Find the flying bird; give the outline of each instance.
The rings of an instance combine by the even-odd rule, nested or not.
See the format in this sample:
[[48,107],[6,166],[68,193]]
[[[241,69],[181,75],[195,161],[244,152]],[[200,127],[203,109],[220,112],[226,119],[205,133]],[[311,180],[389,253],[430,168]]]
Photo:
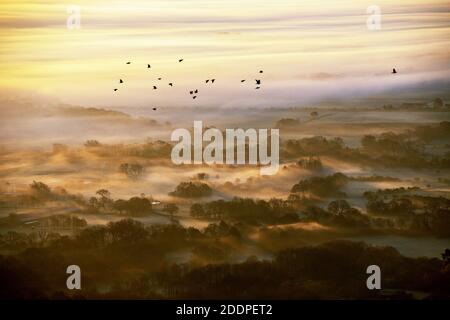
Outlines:
[[153,89],[156,90],[158,88],[155,86],[153,86]]
[[241,83],[242,83],[246,81],[244,78],[242,81],[241,79]]
[[162,78],[158,78],[158,80],[162,80]]
[[147,68],[151,68],[151,65],[149,64],[148,63]]
[[214,83],[215,81],[215,79],[213,79],[212,78],[211,83]]
[[185,59],[179,59],[179,62],[181,62]]
[[208,83],[209,81],[209,79],[204,82]]
[[128,64],[128,65],[132,63],[130,62],[125,63]]
[[123,83],[123,80],[121,79],[120,78],[119,83]]
[[396,74],[397,72],[395,68],[393,68],[392,73],[392,74]]
[[257,79],[255,79],[257,85],[260,85],[261,84],[261,80]]
[[263,73],[263,70],[260,70],[259,73]]
[[198,93],[198,89],[197,88],[194,92],[194,93]]
[[198,96],[193,96],[193,99],[196,99],[197,97]]
[[173,85],[173,83],[168,83],[170,84],[168,85],[172,87]]
[[193,91],[190,91],[191,96],[193,93]]
[[258,86],[254,89],[260,89],[260,87]]
[[114,88],[114,91],[118,91],[117,87],[115,90]]
[[156,111],[158,109],[154,107],[153,110]]

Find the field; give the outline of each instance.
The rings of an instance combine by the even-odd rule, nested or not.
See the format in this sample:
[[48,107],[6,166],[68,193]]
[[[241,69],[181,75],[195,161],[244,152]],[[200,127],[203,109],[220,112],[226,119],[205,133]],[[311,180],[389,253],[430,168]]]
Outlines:
[[[231,265],[245,273],[246,264],[254,264],[262,270],[270,264],[279,269],[292,250],[326,250],[337,259],[343,253],[370,255],[381,264],[387,259],[394,274],[405,260],[414,265],[427,264],[430,270],[436,269],[450,237],[450,113],[445,110],[403,110],[389,111],[377,108],[347,108],[231,109],[161,109],[156,112],[138,108],[94,109],[90,110],[73,107],[20,110],[20,105],[1,119],[0,190],[0,249],[9,266],[24,263],[32,265],[40,262],[33,249],[50,260],[76,260],[92,280],[84,294],[89,297],[202,297],[206,295],[229,297],[241,290],[238,281],[226,290],[191,287],[195,272],[227,273],[225,267]],[[170,157],[172,147],[171,132],[177,128],[191,129],[196,119],[202,119],[205,126],[219,128],[280,128],[280,169],[276,175],[261,176],[257,165],[174,165]],[[326,289],[336,285],[336,279],[322,279],[311,273],[309,281],[319,281],[321,285],[294,292],[280,288],[275,297],[341,297],[345,298],[366,297],[357,286],[351,286],[336,296],[329,296]],[[59,276],[47,275],[48,270],[42,270],[44,277],[26,285],[27,293],[10,284],[16,295],[50,296],[64,290],[57,285]],[[391,284],[408,297],[413,290],[427,296],[448,294],[448,289],[420,282],[408,285],[394,275]],[[131,284],[146,279],[144,291],[136,291]],[[21,280],[23,269],[11,267],[10,272]],[[177,280],[172,268],[183,268],[177,276],[186,278]],[[49,269],[58,270],[64,266],[57,263]],[[265,291],[256,296],[274,296]],[[106,271],[98,275],[98,264]],[[38,289],[38,283],[48,289]]]

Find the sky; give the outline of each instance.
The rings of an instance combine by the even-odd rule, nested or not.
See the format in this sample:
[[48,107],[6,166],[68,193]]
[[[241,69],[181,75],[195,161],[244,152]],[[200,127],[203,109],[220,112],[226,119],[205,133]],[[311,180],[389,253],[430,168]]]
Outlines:
[[[94,106],[218,106],[260,106],[269,107],[305,105],[329,99],[350,99],[396,92],[405,88],[414,91],[417,86],[447,85],[450,78],[450,5],[449,1],[383,0],[359,1],[301,0],[158,0],[136,1],[75,0],[71,3],[49,0],[45,1],[1,0],[0,5],[0,87],[3,93],[17,90],[30,91],[53,97],[65,103]],[[373,4],[379,6],[381,13],[381,29],[369,30],[366,23],[369,16],[366,9]],[[72,17],[68,11],[69,4],[80,6],[80,29],[67,29],[67,20]],[[198,99],[193,100],[188,93],[193,89],[199,89]],[[255,90],[255,79],[262,79],[261,90]],[[216,78],[214,85],[206,85],[203,80]],[[398,72],[395,76],[390,73],[394,66]],[[159,90],[152,90],[154,84]]]

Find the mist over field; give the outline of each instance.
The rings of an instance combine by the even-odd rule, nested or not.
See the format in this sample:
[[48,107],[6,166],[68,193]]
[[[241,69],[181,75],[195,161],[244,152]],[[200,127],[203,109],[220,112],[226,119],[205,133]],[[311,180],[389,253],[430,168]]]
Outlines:
[[[218,109],[164,108],[157,111],[139,108],[98,108],[44,103],[38,107],[26,98],[3,102],[10,107],[1,119],[0,200],[0,250],[5,259],[36,246],[47,252],[59,252],[59,245],[67,246],[65,252],[73,250],[91,277],[95,277],[86,294],[91,297],[133,296],[133,289],[124,287],[119,282],[170,272],[161,264],[188,265],[193,269],[222,264],[277,263],[280,255],[290,250],[334,244],[338,253],[341,245],[357,244],[364,250],[389,247],[397,254],[411,258],[426,257],[434,265],[448,246],[449,226],[449,176],[450,114],[446,105],[432,100],[410,110],[408,103],[394,105],[392,111],[384,107],[328,107],[251,109],[234,107],[232,112]],[[280,169],[276,175],[261,176],[258,165],[174,165],[170,155],[175,142],[169,139],[175,128],[193,129],[193,121],[201,118],[205,127],[228,128],[278,128],[280,132]],[[92,253],[115,248],[113,255],[121,268],[99,276],[87,261]],[[119,247],[137,248],[151,246],[154,253],[137,260],[126,258]],[[426,296],[445,294],[445,289],[416,284],[415,290]],[[206,294],[228,295],[204,288]],[[130,233],[130,238],[116,238],[121,232]],[[25,255],[20,258],[27,263],[35,263]],[[186,295],[196,297],[202,293],[194,291]],[[348,297],[364,297],[354,291]],[[117,271],[133,267],[135,271]],[[310,297],[304,291],[299,297]],[[316,291],[319,296],[332,298]],[[61,241],[74,242],[63,245]]]

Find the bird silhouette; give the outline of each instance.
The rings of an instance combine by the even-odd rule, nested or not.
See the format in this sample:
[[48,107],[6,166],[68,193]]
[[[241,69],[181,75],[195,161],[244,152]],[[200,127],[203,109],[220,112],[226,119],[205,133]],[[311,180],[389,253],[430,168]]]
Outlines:
[[191,96],[193,93],[193,91],[190,91]]
[[194,92],[194,93],[198,93],[198,89],[197,88]]
[[198,96],[193,96],[193,99],[196,99],[197,97]]
[[154,107],[153,110],[156,111],[158,109]]
[[263,70],[260,70],[259,73],[263,73]]
[[254,89],[260,89],[260,87],[258,86]]
[[123,83],[123,80],[121,79],[120,78],[119,83]]
[[153,86],[153,89],[156,90],[158,88],[155,86]]
[[179,59],[179,62],[181,62],[185,59]]
[[130,62],[125,63],[128,64],[128,65],[132,63]]
[[209,81],[209,79],[204,82],[208,83]]
[[242,83],[246,81],[244,78],[242,81],[241,79],[241,83]]
[[257,79],[255,79],[257,85],[260,85],[261,84],[261,80]]
[[392,74],[396,74],[397,72],[395,68],[393,68],[392,73]]
[[118,91],[117,87],[115,90],[114,88],[114,91]]
[[147,68],[151,68],[151,65],[149,64],[148,63]]
[[212,78],[211,83],[214,83],[215,81],[215,79],[213,79]]
[[168,83],[170,84],[168,85],[172,87],[173,85],[173,83]]

